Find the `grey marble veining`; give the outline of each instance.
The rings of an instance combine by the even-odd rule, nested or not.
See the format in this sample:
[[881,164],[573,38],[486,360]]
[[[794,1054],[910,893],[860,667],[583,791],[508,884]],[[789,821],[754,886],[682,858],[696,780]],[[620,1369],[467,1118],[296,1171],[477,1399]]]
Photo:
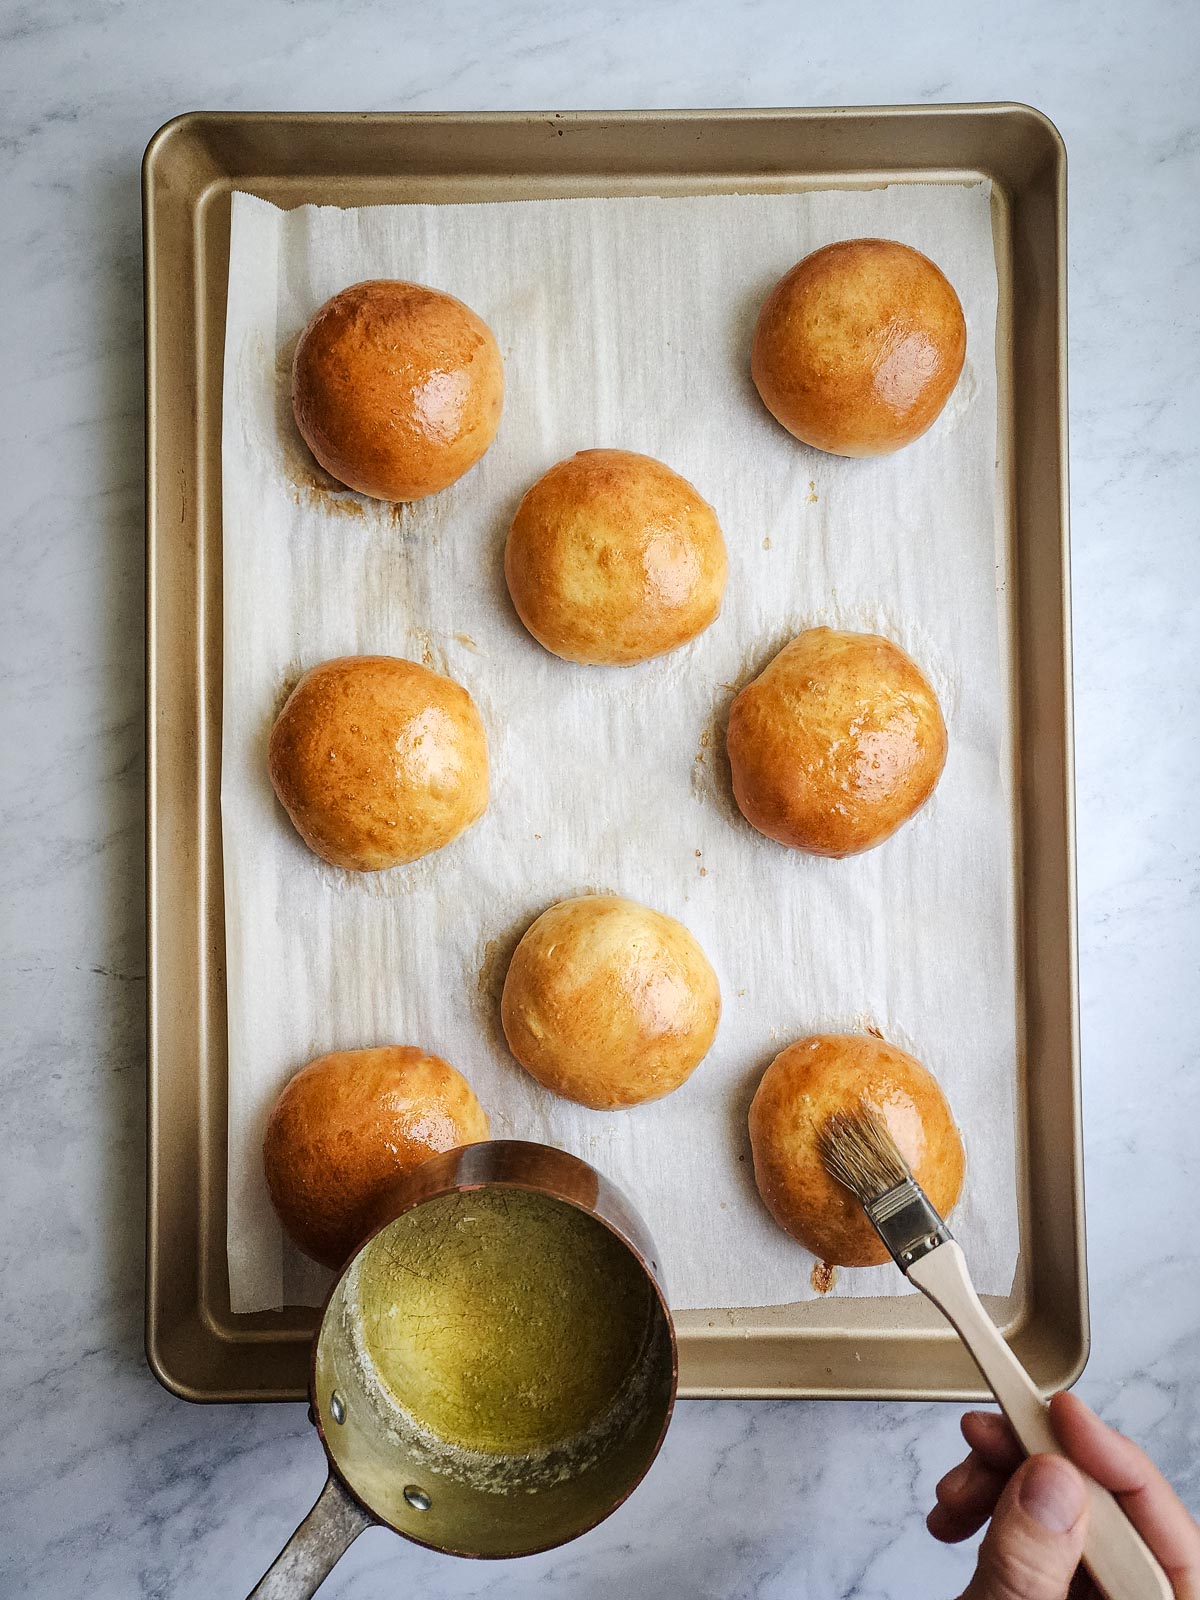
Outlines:
[[[6,1436],[0,1459],[0,1594],[16,1597],[242,1596],[319,1490],[322,1465],[301,1408],[190,1408],[158,1389],[141,1358],[143,1119],[141,333],[138,159],[152,131],[187,107],[345,109],[802,104],[1018,99],[1040,105],[1063,129],[1070,155],[1072,444],[1082,985],[1094,1352],[1080,1392],[1148,1446],[1194,1506],[1200,1508],[1200,1254],[1190,1210],[1200,1189],[1197,1005],[1200,994],[1200,762],[1195,685],[1200,674],[1200,539],[1196,538],[1200,259],[1200,107],[1195,90],[1200,14],[1188,1],[954,5],[822,7],[761,3],[388,4],[213,0],[208,6],[104,0],[0,6],[0,366],[8,396],[0,442],[3,524],[3,1120],[0,1329]],[[956,1459],[956,1407],[695,1403],[682,1405],[662,1457],[633,1501],[600,1529],[566,1549],[520,1564],[458,1564],[369,1532],[346,1557],[326,1592],[360,1600],[410,1591],[435,1597],[605,1596],[901,1599],[956,1594],[972,1557],[934,1546],[921,1525],[937,1477]]]

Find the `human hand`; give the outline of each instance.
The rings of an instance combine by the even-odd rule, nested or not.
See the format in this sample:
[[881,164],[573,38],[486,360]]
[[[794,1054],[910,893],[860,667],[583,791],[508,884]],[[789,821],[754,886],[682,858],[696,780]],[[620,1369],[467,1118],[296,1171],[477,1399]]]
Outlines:
[[1166,1480],[1137,1446],[1102,1422],[1077,1397],[1063,1392],[1050,1400],[1050,1418],[1056,1437],[1068,1460],[1045,1454],[1026,1459],[1007,1421],[997,1413],[967,1412],[960,1425],[971,1453],[937,1485],[937,1502],[926,1523],[932,1536],[953,1544],[971,1536],[991,1517],[991,1525],[980,1547],[977,1571],[960,1600],[1098,1600],[1099,1593],[1079,1564],[1087,1529],[1087,1505],[1081,1469],[1114,1493],[1126,1515],[1165,1569],[1177,1600],[1200,1600],[1200,1529]]

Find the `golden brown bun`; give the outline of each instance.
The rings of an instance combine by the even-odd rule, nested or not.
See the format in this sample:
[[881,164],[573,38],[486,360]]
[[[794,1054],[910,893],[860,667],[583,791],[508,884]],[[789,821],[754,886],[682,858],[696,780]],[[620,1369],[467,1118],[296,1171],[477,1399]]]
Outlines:
[[505,980],[501,1010],[505,1034],[515,1057],[543,1086],[564,1097],[597,1109],[613,1109],[659,1098],[682,1084],[707,1052],[715,1035],[721,1009],[717,978],[697,941],[681,923],[635,902],[613,895],[587,895],[554,904],[533,923],[516,949]]
[[277,795],[307,846],[332,864],[359,871],[375,871],[412,861],[444,846],[477,820],[487,806],[489,787],[487,744],[482,722],[470,694],[457,683],[411,661],[383,655],[336,658],[310,669],[298,682],[271,729],[268,754],[270,776]]
[[505,552],[505,572],[513,602],[525,626],[544,647],[560,657],[581,663],[625,665],[673,650],[706,629],[719,613],[727,572],[726,550],[716,514],[690,483],[654,458],[623,450],[595,449],[581,452],[551,468],[524,496],[510,529]]
[[911,1056],[872,1035],[811,1035],[781,1051],[765,1072],[750,1107],[749,1124],[756,1181],[763,1200],[778,1224],[821,1260],[832,1265],[861,1266],[883,1263],[890,1258],[856,1198],[825,1171],[817,1143],[820,1130],[835,1112],[855,1112],[861,1099],[885,1120],[894,1141],[937,1210],[945,1218],[960,1196],[965,1154],[946,1099],[934,1077]]
[[375,280],[352,285],[323,304],[306,327],[294,353],[291,400],[297,426],[319,464],[348,487],[384,501],[413,501],[444,489],[468,471],[488,449],[499,425],[504,390],[502,358],[490,329],[469,307],[446,293],[403,281]]
[[737,696],[730,710],[727,741],[735,798],[746,819],[761,832],[783,844],[818,855],[840,857],[873,848],[894,833],[929,797],[945,764],[947,733],[934,691],[912,659],[894,643],[876,635],[834,631],[823,627],[803,631]]
[[907,245],[884,239],[854,239],[831,244],[804,258],[781,279],[763,304],[754,335],[751,363],[753,379],[768,410],[796,438],[823,451],[854,457],[888,454],[912,442],[933,424],[955,386],[965,357],[966,328],[961,305],[951,284],[932,261]]
[[282,1225],[303,1252],[328,1267],[340,1267],[375,1224],[378,1201],[396,1179],[434,1154],[488,1138],[489,1121],[466,1080],[444,1060],[412,1047],[382,1047],[336,1052],[319,1057],[295,1074],[279,1095],[268,1121],[263,1148],[266,1183]]

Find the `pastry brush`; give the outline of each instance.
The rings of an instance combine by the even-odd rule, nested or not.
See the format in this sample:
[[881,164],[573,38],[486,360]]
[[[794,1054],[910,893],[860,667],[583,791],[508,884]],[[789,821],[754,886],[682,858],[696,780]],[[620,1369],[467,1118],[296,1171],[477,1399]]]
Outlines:
[[[863,1101],[856,1110],[833,1114],[819,1133],[819,1149],[828,1172],[860,1200],[868,1218],[902,1272],[936,1305],[955,1329],[995,1397],[1027,1454],[1063,1454],[1051,1427],[1048,1408],[1036,1386],[989,1317],[973,1285],[963,1251],[913,1175],[882,1118]],[[1089,1500],[1089,1522],[1082,1561],[1106,1600],[1171,1600],[1173,1591],[1166,1574],[1110,1492],[1084,1474]]]

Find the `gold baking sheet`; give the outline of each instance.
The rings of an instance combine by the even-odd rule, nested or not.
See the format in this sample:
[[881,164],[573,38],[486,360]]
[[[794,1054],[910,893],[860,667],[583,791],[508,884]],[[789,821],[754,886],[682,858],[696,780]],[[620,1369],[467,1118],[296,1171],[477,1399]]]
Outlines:
[[[313,1309],[239,1316],[230,1313],[225,1263],[226,1058],[219,782],[221,679],[221,395],[230,191],[240,188],[282,205],[476,201],[578,195],[786,192],[821,186],[991,179],[999,282],[998,340],[1001,489],[1013,568],[1011,681],[1015,714],[1019,955],[1022,1257],[1012,1295],[989,1306],[1038,1382],[1047,1389],[1074,1381],[1087,1355],[1076,998],[1067,543],[1065,348],[1065,153],[1056,131],[1037,111],[1014,105],[762,111],[396,115],[188,113],[153,138],[144,161],[147,429],[149,1135],[146,1344],[151,1367],[169,1389],[194,1400],[302,1398]],[[985,1395],[970,1360],[930,1305],[916,1296],[679,1315],[681,1395],[974,1399]]]

